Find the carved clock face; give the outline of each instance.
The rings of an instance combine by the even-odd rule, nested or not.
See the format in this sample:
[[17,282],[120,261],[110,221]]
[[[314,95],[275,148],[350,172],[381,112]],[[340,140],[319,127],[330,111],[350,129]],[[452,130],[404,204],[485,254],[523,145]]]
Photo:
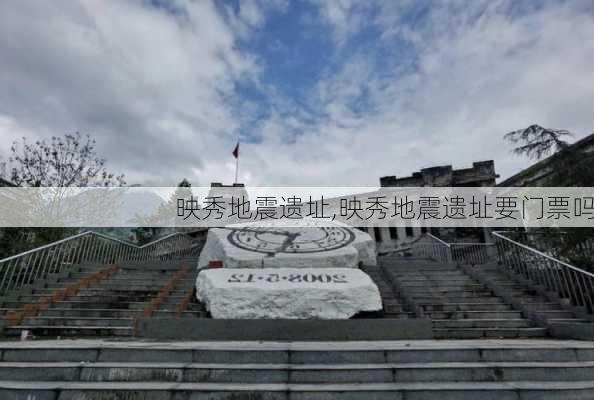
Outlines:
[[355,238],[355,234],[349,229],[341,227],[320,227],[294,228],[285,228],[255,227],[253,228],[246,228],[232,229],[227,238],[230,243],[235,246],[245,250],[269,254],[286,253],[293,254],[321,252],[335,250],[346,246],[353,242]]

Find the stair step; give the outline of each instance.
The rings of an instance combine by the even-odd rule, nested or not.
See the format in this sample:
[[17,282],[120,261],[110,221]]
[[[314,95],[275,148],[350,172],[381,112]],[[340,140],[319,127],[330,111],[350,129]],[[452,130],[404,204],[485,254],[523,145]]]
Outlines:
[[547,302],[549,303],[537,302],[522,302],[523,306],[524,306],[528,309],[534,311],[563,311],[563,309],[561,305],[557,303]]
[[3,362],[127,362],[219,363],[284,364],[290,362],[294,364],[345,364],[455,362],[520,362],[531,361],[554,362],[594,362],[594,343],[585,341],[574,341],[521,339],[503,342],[482,340],[422,341],[336,342],[258,342],[254,341],[238,342],[149,342],[137,341],[81,340],[9,342],[0,342]]
[[383,310],[384,308],[384,312],[389,313],[395,313],[397,314],[405,312],[405,307],[402,305],[384,305]]
[[6,336],[19,336],[22,330],[28,330],[32,332],[34,336],[40,335],[53,337],[62,336],[91,336],[95,337],[106,336],[131,336],[132,332],[132,327],[116,326],[71,326],[49,325],[19,325],[5,329]]
[[383,318],[390,319],[404,319],[415,318],[415,316],[413,312],[384,312]]
[[569,311],[561,310],[543,310],[539,311],[534,311],[536,314],[542,317],[549,319],[571,319],[575,317],[573,312]]
[[447,312],[460,310],[465,311],[501,311],[510,310],[510,306],[502,302],[496,303],[471,303],[465,302],[436,304],[430,302],[421,304],[421,307],[426,311],[445,311]]
[[159,381],[164,382],[261,383],[350,383],[435,382],[461,381],[467,382],[518,381],[548,382],[553,375],[556,380],[571,381],[594,380],[594,362],[522,362],[512,363],[506,362],[484,363],[461,362],[443,363],[326,364],[241,364],[155,363],[148,362],[134,363],[115,363],[103,362],[91,363],[53,362],[36,363],[28,362],[2,362],[0,366],[0,381],[18,380],[23,381],[31,381],[126,382]]
[[415,282],[417,283],[404,285],[408,291],[420,291],[430,286],[432,290],[447,291],[458,291],[463,290],[468,291],[485,290],[489,290],[483,285],[474,283],[464,284],[451,284],[447,282],[435,282],[425,283]]
[[453,297],[492,297],[494,296],[492,292],[488,290],[477,290],[475,291],[467,290],[445,291],[438,288],[430,287],[426,287],[413,290],[409,288],[406,289],[406,294],[413,297],[427,297],[428,291],[432,297],[446,297],[444,298]]
[[454,296],[447,297],[443,297],[428,295],[424,296],[412,296],[412,299],[419,304],[440,304],[444,305],[452,304],[469,303],[492,304],[499,304],[503,303],[503,299],[496,297],[482,297],[464,296],[452,297]]
[[523,319],[442,319],[434,319],[432,320],[434,328],[457,328],[455,329],[464,328],[526,328],[531,326],[530,321]]
[[473,319],[501,319],[518,318],[522,318],[522,313],[519,311],[509,310],[511,311],[503,311],[462,311],[440,312],[442,311],[425,312],[425,314],[431,318],[436,319],[460,319],[464,318]]
[[550,400],[568,399],[565,392],[572,393],[574,398],[587,399],[594,387],[594,382],[588,380],[567,382],[560,381],[538,382],[513,381],[509,382],[443,382],[401,383],[335,384],[251,383],[211,383],[195,382],[191,383],[163,382],[76,382],[60,381],[50,382],[38,381],[28,382],[0,381],[0,389],[12,397],[21,392],[35,393],[33,398],[38,399],[56,397],[49,397],[55,394],[61,399],[121,399],[141,399],[148,398],[156,400],[179,398],[196,393],[192,398],[275,399],[292,399],[321,399],[368,398],[379,399],[399,397],[425,399],[447,396],[448,399],[474,398],[486,398],[497,400],[517,398],[518,391],[529,398],[546,398]]
[[[83,309],[87,308],[94,309],[132,309],[136,310],[145,308],[147,302],[135,302],[121,301],[117,302],[95,301],[66,300],[52,304],[58,308],[70,308]],[[5,301],[2,305],[6,308],[20,309],[24,306],[31,303],[30,301]]]
[[[68,299],[73,301],[94,302],[99,302],[103,301],[108,302],[123,300],[121,301],[146,301],[152,298],[154,295],[138,293],[111,293],[107,292],[87,293],[81,292],[76,295],[68,298]],[[43,294],[34,294],[32,295],[24,295],[19,298],[19,300],[31,303],[37,302],[40,299],[48,296]],[[168,299],[178,299],[180,300],[185,297],[185,294],[168,295]]]
[[584,323],[588,323],[592,324],[590,328],[594,329],[594,323],[591,321],[587,319],[575,318],[550,318],[552,319],[548,319],[548,322],[552,324],[563,324]]
[[87,327],[96,326],[103,327],[101,326],[120,327],[130,327],[133,321],[133,317],[122,317],[118,318],[102,317],[61,317],[39,316],[38,317],[26,318],[23,325],[34,326],[57,326],[80,327],[78,326]]
[[434,328],[433,331],[435,339],[454,339],[452,338],[465,339],[494,338],[525,338],[542,337],[546,336],[547,331],[546,328],[462,328],[458,329],[454,328]]
[[[165,276],[152,279],[118,278],[109,278],[109,280],[102,281],[98,283],[98,286],[112,285],[135,286],[157,287],[158,288],[162,287],[167,280],[170,276]],[[196,281],[193,279],[185,281],[179,281],[179,285],[187,285],[191,286]],[[74,281],[71,279],[65,281],[69,283]],[[57,282],[65,282],[62,279]],[[73,280],[77,281],[78,279]]]
[[[115,309],[108,308],[104,309],[87,309],[65,308],[50,308],[42,312],[42,317],[67,317],[74,318],[78,317],[99,318],[133,318],[140,314],[141,310]],[[201,317],[205,317],[207,313],[203,312],[184,311],[184,315],[195,315]],[[164,315],[175,314],[175,311],[166,311],[161,309],[156,312]],[[22,311],[19,309],[3,309],[1,310],[16,311]],[[200,307],[200,305],[195,303],[190,303],[195,305]]]

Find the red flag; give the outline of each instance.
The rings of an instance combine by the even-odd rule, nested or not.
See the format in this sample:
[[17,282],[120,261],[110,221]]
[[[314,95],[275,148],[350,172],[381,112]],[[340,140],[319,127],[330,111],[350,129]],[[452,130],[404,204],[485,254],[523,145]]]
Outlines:
[[237,159],[239,155],[239,142],[238,142],[235,148],[232,153],[235,158]]

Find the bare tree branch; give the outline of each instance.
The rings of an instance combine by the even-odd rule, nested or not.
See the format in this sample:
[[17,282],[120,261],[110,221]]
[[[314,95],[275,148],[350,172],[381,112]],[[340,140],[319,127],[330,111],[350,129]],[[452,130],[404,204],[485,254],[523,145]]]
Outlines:
[[39,140],[31,144],[24,138],[13,143],[9,160],[11,167],[10,178],[17,186],[52,187],[124,186],[124,175],[116,175],[105,170],[105,159],[98,156],[95,148],[96,142],[88,135],[83,136],[78,132],[74,134],[68,134],[61,137],[52,137],[49,143],[44,140]]

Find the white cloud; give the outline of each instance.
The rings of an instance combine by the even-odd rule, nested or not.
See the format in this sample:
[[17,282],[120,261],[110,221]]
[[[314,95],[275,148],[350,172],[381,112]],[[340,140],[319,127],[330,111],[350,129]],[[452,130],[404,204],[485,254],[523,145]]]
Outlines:
[[[233,137],[237,125],[227,100],[233,93],[235,80],[256,77],[258,67],[251,56],[235,49],[235,36],[210,2],[183,2],[184,16],[179,16],[133,2],[113,1],[76,1],[57,5],[44,2],[1,3],[0,8],[0,50],[3,72],[0,76],[0,109],[5,118],[12,118],[34,132],[39,126],[58,134],[79,130],[94,135],[113,169],[126,171],[130,182],[144,181],[173,183],[190,173],[192,168],[204,166],[210,152],[221,151]],[[9,138],[3,134],[2,142],[7,144]]]
[[[594,19],[586,1],[547,5],[519,14],[510,14],[511,1],[450,3],[433,2],[425,23],[411,21],[410,10],[417,2],[384,2],[379,12],[371,13],[367,2],[320,1],[320,14],[331,29],[337,50],[349,47],[338,71],[329,70],[322,74],[303,106],[272,87],[261,86],[261,78],[266,60],[241,48],[237,43],[264,26],[271,13],[287,11],[288,3],[241,2],[241,10],[224,10],[207,1],[175,2],[179,14],[145,6],[138,2],[79,0],[57,4],[46,2],[0,2],[0,151],[6,152],[12,139],[21,135],[44,137],[78,130],[95,136],[112,170],[127,173],[129,183],[174,184],[185,176],[195,184],[232,180],[234,165],[230,156],[239,127],[259,108],[258,103],[236,97],[235,84],[250,81],[266,93],[274,107],[252,134],[262,139],[257,143],[241,143],[240,178],[250,185],[356,185],[375,185],[383,174],[407,175],[423,167],[447,163],[462,168],[480,159],[495,159],[498,170],[504,178],[530,162],[513,157],[501,139],[503,133],[535,123],[552,128],[566,128],[582,136],[594,131],[594,79],[591,72],[594,61]],[[371,24],[381,31],[377,58],[351,44],[358,32]],[[400,59],[396,46],[410,46],[406,59]]]
[[321,18],[332,28],[335,43],[339,46],[343,45],[350,37],[361,29],[367,21],[367,11],[373,4],[370,2],[362,2],[354,0],[336,0],[332,1],[318,0],[311,1],[318,6]]
[[[402,74],[397,65],[391,73],[377,74],[378,67],[373,60],[355,53],[338,74],[324,76],[310,103],[327,112],[316,124],[304,127],[308,133],[299,137],[294,144],[281,147],[271,138],[257,148],[271,157],[266,161],[254,161],[254,169],[270,171],[264,177],[276,183],[293,182],[325,185],[375,185],[381,175],[408,175],[419,168],[443,164],[465,167],[478,160],[495,159],[498,172],[505,178],[531,162],[510,154],[510,145],[503,142],[502,137],[506,132],[535,123],[554,128],[567,128],[581,137],[594,132],[594,76],[590,73],[594,62],[594,16],[584,10],[588,3],[551,4],[523,15],[509,16],[510,2],[491,3],[479,12],[482,6],[460,8],[438,7],[430,11],[428,24],[418,26],[413,36],[408,28],[395,30],[393,24],[402,23],[402,10],[398,7],[391,23],[387,10],[380,13],[376,23],[390,33],[383,36],[388,46],[400,39],[415,47],[418,69]],[[352,101],[364,93],[370,106],[362,113],[355,112]],[[280,166],[280,171],[272,170],[274,165]],[[276,125],[276,132],[284,129]]]

